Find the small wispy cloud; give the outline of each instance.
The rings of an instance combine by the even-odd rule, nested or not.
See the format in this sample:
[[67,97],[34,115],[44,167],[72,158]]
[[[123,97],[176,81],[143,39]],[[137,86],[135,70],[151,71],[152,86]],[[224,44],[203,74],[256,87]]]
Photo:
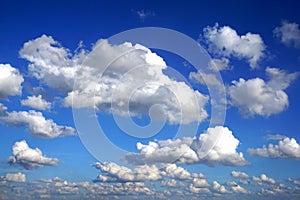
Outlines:
[[139,18],[141,21],[144,21],[146,18],[153,17],[156,15],[154,11],[147,10],[143,10],[143,9],[141,10],[132,10]]
[[265,136],[265,139],[268,140],[282,140],[286,138],[286,136],[279,134],[269,134]]

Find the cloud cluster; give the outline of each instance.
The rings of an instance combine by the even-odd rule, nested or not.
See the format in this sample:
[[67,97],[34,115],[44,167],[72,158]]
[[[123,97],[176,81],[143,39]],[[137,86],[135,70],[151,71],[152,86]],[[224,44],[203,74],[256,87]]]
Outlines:
[[22,92],[22,88],[21,84],[22,84],[24,80],[22,75],[20,74],[19,70],[13,67],[9,64],[0,64],[0,99],[5,99],[9,96],[20,95]]
[[256,78],[247,80],[241,78],[237,81],[232,81],[232,85],[228,87],[228,92],[231,99],[230,100],[232,105],[237,107],[245,116],[259,115],[268,117],[268,116],[279,113],[286,109],[289,105],[288,96],[284,91],[298,75],[298,73],[287,73],[286,71],[275,68],[266,67],[266,73],[269,79],[268,81],[264,81],[264,80],[260,78]]
[[4,176],[0,177],[0,180],[4,181],[19,182],[26,182],[26,175],[22,173],[18,172],[19,173],[13,173],[15,174],[9,173],[8,173]]
[[290,138],[286,137],[278,142],[278,144],[269,144],[266,148],[265,144],[262,148],[250,148],[248,149],[248,153],[253,156],[265,157],[276,158],[282,158],[299,159],[300,157],[300,146],[294,138]]
[[18,111],[7,112],[6,110],[7,108],[0,103],[0,120],[6,124],[11,126],[22,127],[27,127],[29,130],[30,134],[31,134],[38,137],[48,138],[52,138],[75,134],[75,130],[71,127],[67,126],[62,126],[58,125],[51,119],[46,119],[41,112],[33,111],[35,110],[25,111]]
[[[139,44],[134,45],[128,42],[118,45],[110,45],[107,40],[99,40],[90,52],[81,51],[75,55],[71,55],[70,51],[62,46],[50,36],[43,35],[43,36],[25,43],[20,52],[21,57],[26,59],[30,62],[29,67],[29,72],[46,85],[56,90],[63,90],[67,95],[64,100],[64,106],[73,106],[76,108],[91,107],[95,107],[98,112],[113,112],[120,115],[124,115],[139,116],[147,114],[152,105],[159,104],[169,123],[188,123],[196,121],[203,121],[208,115],[204,107],[208,101],[208,97],[193,89],[183,82],[178,82],[164,74],[163,70],[167,69],[167,66],[163,59],[149,49]],[[74,80],[76,87],[73,89]]]
[[292,46],[296,48],[300,48],[300,33],[299,24],[295,23],[291,23],[287,21],[283,21],[281,25],[281,26],[275,28],[273,31],[275,37],[280,39],[280,41],[284,44],[288,46]]
[[281,183],[276,183],[270,178],[263,174],[258,179],[260,190],[259,192],[256,187],[248,187],[249,190],[239,185],[235,182],[227,182],[225,186],[217,181],[212,181],[212,184],[208,183],[205,177],[194,178],[199,175],[191,175],[191,179],[184,180],[174,179],[169,179],[169,177],[163,177],[162,181],[158,180],[153,182],[145,181],[135,182],[122,180],[114,182],[98,181],[97,183],[83,182],[72,182],[56,177],[49,179],[41,179],[28,182],[19,182],[17,185],[13,182],[5,181],[5,187],[2,187],[1,199],[9,199],[7,195],[10,190],[14,192],[14,197],[21,197],[27,199],[41,199],[45,198],[52,199],[68,199],[80,196],[81,199],[123,199],[125,196],[129,199],[214,199],[232,199],[241,198],[256,199],[260,197],[268,199],[274,199],[275,195],[277,199],[299,199],[300,191],[298,185],[290,186],[286,186]]
[[53,166],[57,165],[58,161],[58,159],[54,158],[49,158],[43,155],[40,149],[36,148],[34,149],[30,148],[25,140],[21,140],[23,141],[17,142],[15,143],[12,148],[13,156],[9,157],[9,161],[8,162],[12,165],[17,164],[21,166],[25,169],[29,170],[33,168],[36,168],[46,166]]
[[[137,149],[141,153],[137,154],[128,154],[124,159],[129,163],[139,165],[147,163],[170,163],[174,162],[182,164],[183,163],[191,164],[194,163],[201,163],[209,165],[219,165],[217,164],[232,166],[241,166],[249,164],[247,160],[244,158],[243,154],[236,151],[239,144],[239,140],[234,137],[232,133],[227,127],[218,126],[214,128],[209,128],[197,138],[191,138],[187,137],[182,139],[157,141],[155,142],[150,142],[146,145],[137,142]],[[204,149],[207,147],[211,147],[211,149]]]
[[273,178],[268,177],[266,174],[261,174],[260,177],[257,177],[253,176],[252,179],[254,181],[259,185],[261,185],[265,183],[265,184],[269,184],[273,185],[277,183],[276,182]]
[[121,166],[115,163],[111,162],[105,162],[101,164],[102,163],[96,162],[93,166],[98,169],[100,169],[103,174],[101,174],[97,177],[95,181],[108,182],[136,182],[140,181],[153,180],[153,181],[161,179],[161,173],[159,169],[154,165],[149,166],[147,165],[140,166],[134,169],[134,171],[124,166]]
[[47,100],[42,99],[42,95],[37,95],[39,96],[28,96],[27,99],[21,101],[21,105],[30,107],[35,109],[42,110],[49,110],[51,106],[51,103],[46,101]]
[[165,185],[181,185],[176,183],[176,180],[188,181],[192,183],[196,187],[207,187],[211,186],[207,183],[206,177],[202,174],[190,173],[185,169],[175,164],[166,164],[159,168],[155,165],[143,165],[137,166],[133,169],[123,166],[117,164],[112,162],[106,162],[102,163],[96,162],[93,166],[101,171],[101,174],[93,181],[96,182],[136,182],[155,181],[160,180],[164,181]]
[[248,33],[244,35],[239,36],[235,30],[228,26],[219,27],[218,23],[212,27],[209,26],[203,29],[203,37],[208,45],[210,51],[219,55],[227,57],[234,56],[238,58],[242,58],[247,59],[251,67],[252,68],[256,68],[260,60],[264,55],[265,46],[263,41],[259,34]]

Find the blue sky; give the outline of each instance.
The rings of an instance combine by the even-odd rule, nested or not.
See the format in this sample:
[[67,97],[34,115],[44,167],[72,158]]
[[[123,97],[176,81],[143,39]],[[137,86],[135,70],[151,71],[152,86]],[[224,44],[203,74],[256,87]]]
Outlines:
[[[1,1],[0,6],[0,123],[0,199],[62,199],[110,199],[114,198],[131,199],[135,197],[149,199],[181,199],[185,197],[197,199],[298,199],[300,195],[300,139],[297,124],[299,120],[300,53],[300,18],[298,13],[299,3],[295,1],[254,1],[246,3],[234,1],[221,2],[217,1],[202,2],[120,1],[109,2],[93,1]],[[189,42],[175,38],[179,35],[191,38],[205,53],[199,53],[199,62],[206,66],[196,66],[186,57],[181,57],[174,52],[166,52],[167,48]],[[128,30],[149,31],[142,27],[157,27],[147,34],[136,35],[144,41],[156,41],[155,35],[162,27],[169,35],[161,41],[167,47],[157,50],[142,42],[138,44],[118,34]],[[211,126],[212,109],[223,111],[226,118]],[[182,49],[189,56],[198,55],[192,48]],[[214,97],[212,91],[225,96],[226,100]],[[114,43],[119,39],[128,43]]]

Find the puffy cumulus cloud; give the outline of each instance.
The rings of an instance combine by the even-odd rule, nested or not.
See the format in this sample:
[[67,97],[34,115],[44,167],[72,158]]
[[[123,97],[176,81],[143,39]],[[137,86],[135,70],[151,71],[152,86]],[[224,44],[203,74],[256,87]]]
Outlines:
[[193,179],[192,183],[194,187],[201,188],[210,187],[210,185],[205,178],[193,178]]
[[[63,47],[50,36],[43,35],[37,39],[26,42],[20,52],[21,57],[27,59],[30,63],[28,69],[31,74],[49,87],[62,92],[67,95],[64,100],[64,106],[73,106],[76,108],[91,107],[95,106],[98,112],[113,112],[120,115],[124,115],[139,116],[147,114],[152,105],[157,104],[159,105],[170,123],[188,123],[196,121],[203,121],[208,115],[204,108],[209,98],[198,91],[194,90],[183,82],[179,82],[172,79],[163,73],[167,66],[163,59],[149,49],[139,44],[133,45],[127,42],[119,45],[110,45],[107,40],[102,39],[95,44],[90,52],[82,50],[78,53],[72,55],[69,50]],[[76,86],[73,90],[73,84],[76,77]],[[186,117],[181,118],[181,114]]]
[[231,173],[231,177],[232,176],[235,178],[240,178],[245,179],[249,178],[249,175],[244,172],[236,171],[232,171]]
[[131,169],[124,166],[121,166],[115,163],[111,162],[105,162],[101,164],[102,163],[96,162],[93,166],[98,169],[100,169],[103,174],[101,174],[97,177],[95,181],[108,182],[136,182],[140,181],[151,180],[153,181],[161,179],[161,173],[159,169],[154,165],[149,166],[147,165],[139,166],[134,169],[134,171]]
[[0,97],[1,99],[5,99],[9,96],[20,95],[22,92],[22,84],[24,80],[22,75],[20,74],[19,70],[13,67],[9,64],[0,64]]
[[174,187],[178,186],[178,184],[176,180],[174,179],[170,179],[172,180],[163,180],[161,183],[162,186]]
[[247,194],[250,192],[241,186],[237,184],[235,185],[231,186],[231,190],[235,193],[240,193]]
[[257,64],[261,59],[264,55],[265,46],[263,41],[259,34],[253,34],[249,32],[245,35],[238,35],[235,30],[228,26],[219,27],[218,23],[212,27],[209,26],[203,29],[203,38],[208,45],[210,51],[219,55],[227,57],[234,56],[238,58],[242,58],[247,59],[251,67],[252,68],[256,68],[258,64]]
[[212,187],[214,192],[221,193],[228,193],[227,189],[222,185],[221,185],[216,181],[213,182],[213,187]]
[[42,110],[49,110],[51,106],[51,103],[46,101],[47,100],[42,99],[42,95],[37,95],[39,96],[28,96],[27,99],[21,101],[21,105],[30,107],[35,109]]
[[211,193],[210,189],[206,187],[197,187],[192,184],[190,184],[189,187],[189,191],[193,193],[199,193],[203,194],[207,193]]
[[191,175],[188,171],[181,167],[179,167],[175,164],[167,164],[166,168],[165,166],[163,173],[162,171],[162,175],[166,176],[171,178],[184,180],[187,179],[191,179]]
[[143,165],[137,166],[132,169],[128,168],[129,167],[122,166],[112,162],[106,162],[102,163],[97,162],[93,166],[101,171],[101,174],[97,176],[94,182],[99,182],[103,183],[107,182],[113,183],[136,182],[155,181],[162,180],[161,182],[163,186],[177,187],[184,186],[184,183],[187,182],[192,183],[196,187],[208,187],[210,186],[207,181],[203,174],[192,173],[192,174],[185,169],[175,164],[163,164],[160,169],[154,165]]
[[265,184],[269,184],[273,185],[277,183],[276,182],[275,179],[269,177],[265,174],[261,174],[260,177],[256,177],[254,176],[253,175],[252,180],[258,184],[259,185],[261,185],[265,183]]
[[288,178],[288,182],[289,181],[296,185],[300,185],[300,179]]
[[[148,163],[171,163],[175,162],[180,164],[185,163],[190,164],[197,163],[201,163],[209,165],[216,165],[218,164],[232,166],[241,166],[249,164],[247,160],[244,158],[243,153],[235,151],[239,144],[239,140],[234,137],[232,133],[227,127],[218,126],[213,128],[209,128],[197,138],[193,138],[187,137],[182,139],[158,141],[154,142],[150,142],[146,145],[137,142],[137,148],[140,153],[138,154],[129,154],[125,156],[124,160],[130,163],[137,165]],[[201,148],[204,147],[211,147],[211,149]]]
[[[201,162],[212,165],[219,164],[230,166],[241,166],[249,164],[247,160],[244,158],[243,153],[235,151],[239,144],[239,140],[235,138],[232,132],[226,127],[218,126],[214,128],[208,128],[204,133],[199,136],[198,141],[198,145],[197,152],[198,156],[203,156],[203,152],[208,154],[203,158],[200,157],[199,160]],[[204,144],[212,147],[208,152],[200,147],[204,145]]]
[[28,170],[35,168],[47,166],[53,166],[57,165],[58,161],[58,159],[54,158],[49,158],[43,155],[41,150],[37,148],[34,149],[30,148],[25,140],[21,140],[23,141],[17,142],[15,143],[12,148],[13,156],[9,157],[8,161],[11,165],[16,164],[17,164]]
[[18,172],[19,173],[13,173],[15,174],[9,173],[4,176],[0,177],[1,180],[4,181],[20,182],[26,182],[26,175],[22,173]]
[[35,110],[25,111],[18,111],[6,112],[7,108],[3,105],[0,102],[0,120],[6,124],[12,126],[20,127],[22,126],[27,127],[32,135],[39,137],[48,138],[52,138],[69,135],[73,135],[75,134],[75,130],[71,127],[67,126],[62,126],[58,125],[51,119],[46,119],[41,112],[33,111]]
[[241,78],[237,81],[232,81],[232,85],[228,87],[228,92],[230,97],[230,101],[232,105],[238,107],[241,113],[247,116],[259,115],[267,117],[271,115],[279,113],[286,109],[289,105],[288,96],[284,91],[298,75],[300,73],[287,73],[286,71],[275,68],[266,67],[266,73],[269,79],[267,82],[260,78],[256,78],[247,80]]
[[288,46],[292,46],[296,48],[300,48],[300,33],[299,24],[295,23],[291,23],[287,21],[283,21],[281,25],[281,26],[275,28],[273,31],[275,37],[280,39],[280,41],[284,44]]
[[24,43],[23,47],[19,52],[20,56],[30,62],[28,69],[29,73],[35,77],[40,80],[49,87],[57,90],[61,92],[67,92],[72,90],[74,77],[78,70],[80,61],[82,60],[82,56],[84,53],[77,54],[72,57],[70,51],[62,46],[50,36],[43,35],[40,37],[29,41]]
[[300,157],[300,146],[294,138],[289,138],[287,137],[282,140],[279,141],[278,144],[269,144],[266,148],[265,144],[262,148],[250,148],[248,149],[248,153],[253,156],[265,157],[276,158],[290,158],[299,159]]

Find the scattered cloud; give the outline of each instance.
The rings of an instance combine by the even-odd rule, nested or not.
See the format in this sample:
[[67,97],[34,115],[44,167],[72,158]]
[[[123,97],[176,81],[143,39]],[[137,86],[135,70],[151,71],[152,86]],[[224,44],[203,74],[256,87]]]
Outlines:
[[233,186],[231,186],[231,190],[235,193],[240,193],[247,194],[250,192],[241,186],[237,184]]
[[[235,151],[239,144],[239,140],[234,137],[232,133],[227,127],[218,126],[214,128],[209,128],[197,138],[191,138],[187,137],[182,139],[158,141],[156,142],[149,142],[147,146],[137,142],[137,150],[141,153],[137,154],[128,154],[125,158],[126,162],[138,165],[148,163],[170,163],[175,162],[180,164],[185,163],[190,164],[197,163],[201,163],[209,165],[214,165],[241,166],[249,164],[247,160],[243,157],[243,153]],[[208,147],[213,147],[208,150],[201,147],[203,146]]]
[[289,181],[296,185],[300,185],[300,179],[288,178],[288,182]]
[[9,64],[0,64],[0,99],[6,99],[8,96],[21,95],[22,91],[22,84],[24,80],[22,75],[20,74],[19,70],[13,67]]
[[49,158],[43,155],[40,149],[36,148],[34,149],[30,148],[25,140],[21,140],[23,141],[17,142],[15,143],[12,148],[13,156],[9,157],[9,158],[8,162],[12,165],[17,164],[28,170],[35,168],[37,168],[47,166],[53,166],[57,165],[58,161],[58,159],[54,158]]
[[250,148],[248,149],[248,153],[253,156],[265,157],[276,158],[282,158],[299,159],[300,157],[300,146],[294,138],[290,138],[286,137],[278,142],[278,144],[269,144],[266,148],[265,144],[262,148]]
[[268,177],[266,174],[261,174],[260,177],[256,177],[254,176],[253,175],[252,180],[258,184],[259,185],[261,185],[265,183],[265,184],[269,184],[273,185],[277,183],[276,182],[273,178]]
[[218,193],[223,193],[221,194],[225,193],[228,193],[227,189],[222,185],[221,185],[216,181],[214,181],[213,184],[213,190]]
[[159,169],[154,165],[150,166],[146,165],[136,167],[134,171],[124,166],[121,166],[115,163],[111,162],[105,162],[101,164],[101,163],[98,162],[93,165],[95,168],[100,169],[103,174],[100,174],[95,181],[108,182],[139,182],[147,180],[157,180],[161,179],[161,174]]
[[[20,52],[21,57],[27,59],[30,63],[28,68],[31,74],[49,87],[58,91],[63,91],[66,96],[64,100],[64,105],[76,108],[94,107],[99,112],[113,113],[123,116],[139,116],[147,114],[152,105],[156,104],[160,106],[167,120],[172,124],[176,124],[181,123],[186,124],[197,121],[201,122],[208,117],[205,106],[210,98],[193,89],[183,82],[179,82],[165,75],[163,71],[168,67],[162,58],[147,48],[139,44],[133,45],[127,42],[119,45],[110,45],[108,41],[103,39],[98,41],[90,52],[82,50],[78,54],[71,55],[70,51],[62,46],[50,36],[43,35],[43,36],[25,43]],[[161,120],[162,115],[155,116]],[[102,75],[100,80],[96,75]],[[74,82],[76,87],[73,90]],[[186,94],[184,95],[175,95],[177,94]]]
[[57,125],[52,119],[46,119],[41,112],[33,111],[35,110],[25,111],[18,111],[7,112],[6,110],[7,108],[0,103],[0,113],[2,113],[0,116],[0,120],[6,124],[7,125],[19,127],[27,127],[29,130],[30,134],[31,134],[38,137],[48,138],[52,138],[70,135],[74,135],[75,131],[72,127],[64,126]]
[[287,21],[283,21],[281,25],[282,26],[277,27],[273,30],[274,36],[279,39],[283,44],[287,46],[291,46],[296,48],[300,48],[300,33],[299,24],[295,23],[291,23]]
[[133,11],[139,18],[140,20],[144,21],[146,18],[153,17],[156,15],[155,12],[147,10],[148,11],[142,10],[136,10],[138,11]]
[[228,87],[228,92],[231,99],[230,101],[232,105],[238,107],[241,113],[247,116],[259,115],[267,117],[271,115],[280,113],[287,108],[289,104],[288,97],[284,90],[290,85],[293,80],[295,80],[299,73],[287,73],[286,71],[275,68],[266,67],[266,73],[269,78],[267,82],[260,78],[256,78],[247,80],[240,78],[239,81],[232,81],[232,85]]
[[232,68],[229,64],[229,59],[223,57],[223,58],[218,59],[218,58],[211,59],[211,61],[209,63],[208,67],[210,70],[217,71],[228,70]]
[[51,107],[51,103],[46,101],[47,100],[42,99],[42,95],[37,95],[39,96],[28,96],[27,99],[21,101],[21,105],[30,107],[35,109],[42,110],[49,110]]
[[265,139],[266,137],[266,140],[282,140],[286,138],[287,136],[279,134],[270,134],[266,135]]
[[232,171],[231,174],[231,176],[235,178],[248,179],[249,177],[249,175],[244,172],[236,171]]
[[228,26],[219,27],[218,22],[212,27],[209,26],[203,29],[203,38],[208,45],[209,51],[218,55],[226,57],[234,56],[240,59],[247,59],[251,67],[254,68],[258,67],[258,63],[264,55],[265,46],[263,40],[259,34],[246,33],[248,34],[239,36],[235,30]]
[[217,87],[222,87],[223,85],[214,74],[205,73],[200,71],[196,71],[198,72],[191,72],[189,75],[189,79],[194,80],[192,81],[198,82],[203,85],[205,85]]
[[1,176],[0,179],[2,181],[20,182],[26,182],[26,175],[22,173],[18,172],[19,173],[13,173],[15,174],[9,173],[8,172],[5,176]]

